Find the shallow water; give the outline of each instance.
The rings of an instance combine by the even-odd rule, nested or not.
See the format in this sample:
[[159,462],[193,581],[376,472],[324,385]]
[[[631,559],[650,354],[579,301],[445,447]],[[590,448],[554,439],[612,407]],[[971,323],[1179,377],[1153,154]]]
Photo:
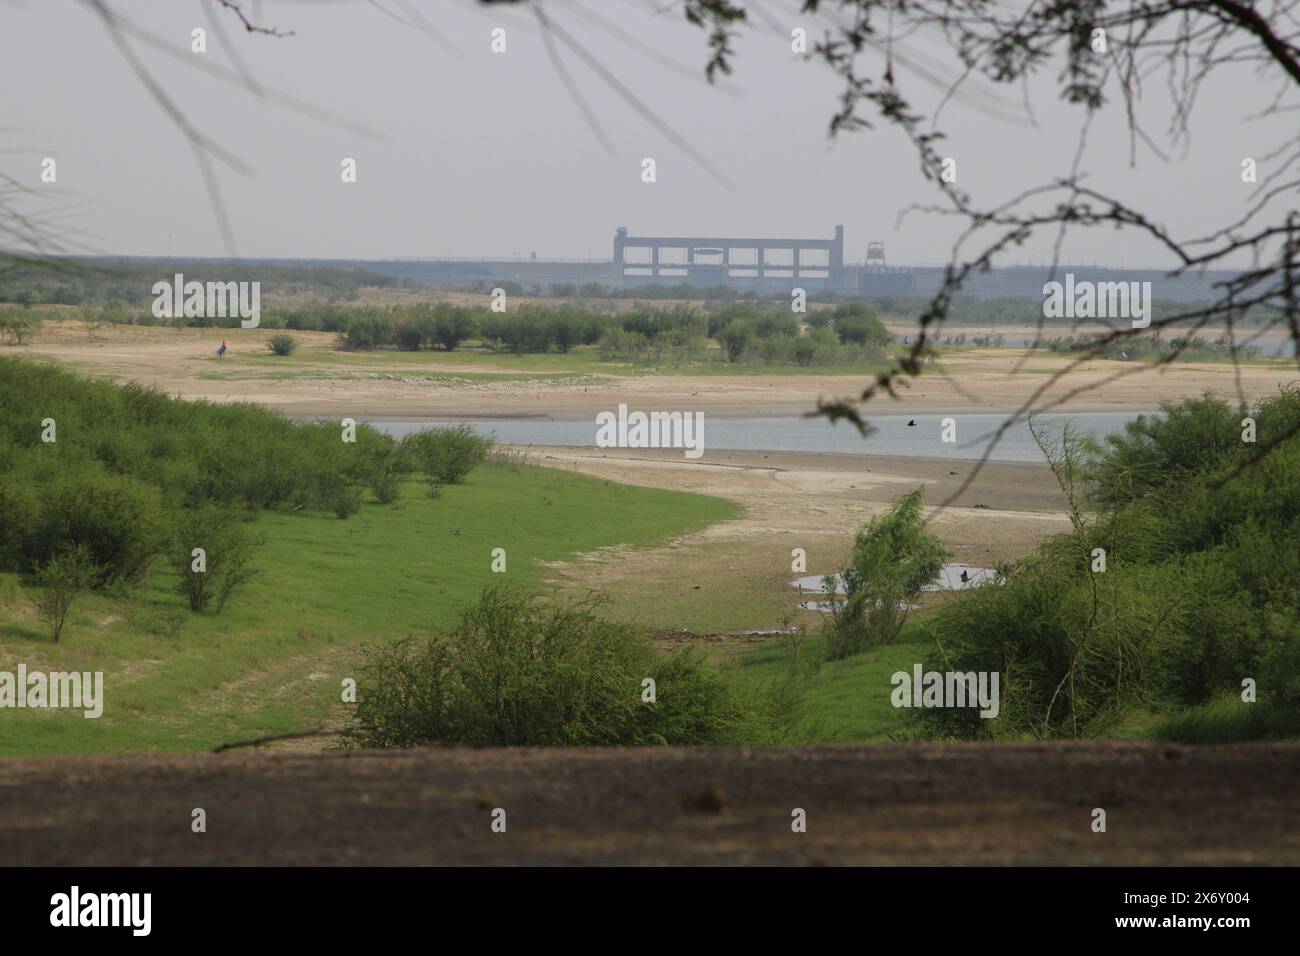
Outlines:
[[[806,600],[798,602],[797,608],[829,613],[842,598],[846,590],[842,572],[828,575],[808,575],[792,581],[790,586],[797,589],[801,594],[830,595],[830,600]],[[921,589],[927,592],[961,590],[977,587],[982,583],[994,580],[996,573],[994,569],[981,568],[961,563],[950,563],[942,566],[938,578]],[[826,578],[831,578],[832,591],[826,588]],[[909,609],[907,605],[900,604],[900,609]],[[962,573],[966,573],[966,580],[962,580]]]
[[[942,566],[938,580],[924,587],[923,591],[936,591],[963,590],[976,587],[985,582],[994,580],[996,573],[995,569],[977,567],[960,563],[950,563]],[[967,580],[963,581],[961,576],[963,572],[967,575]]]
[[[909,415],[871,415],[868,420],[876,431],[863,439],[851,425],[795,416],[737,419],[706,416],[703,431],[704,452],[723,450],[809,452],[978,460],[1007,416],[998,414]],[[588,420],[529,419],[463,420],[484,434],[494,434],[500,443],[522,445],[595,447],[597,428],[594,415]],[[1025,420],[1020,418],[1005,431],[993,449],[990,460],[1013,462],[1043,461]],[[1041,416],[1041,421],[1054,433],[1068,420],[1078,428],[1098,436],[1119,431],[1137,414],[1104,412]],[[449,422],[445,421],[405,422],[374,421],[370,424],[396,437]],[[943,418],[952,417],[956,424],[956,442],[942,442]]]

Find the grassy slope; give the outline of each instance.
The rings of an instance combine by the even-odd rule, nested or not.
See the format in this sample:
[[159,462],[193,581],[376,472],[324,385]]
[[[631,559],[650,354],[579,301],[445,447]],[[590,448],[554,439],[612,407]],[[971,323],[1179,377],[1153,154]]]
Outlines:
[[[620,485],[556,470],[482,467],[464,485],[447,487],[441,500],[429,501],[415,482],[395,507],[369,502],[347,521],[323,513],[265,513],[251,527],[266,539],[257,561],[262,575],[236,593],[222,615],[183,612],[170,569],[157,569],[145,618],[176,614],[184,621],[175,637],[129,625],[119,608],[100,596],[88,598],[72,617],[57,647],[30,613],[13,575],[0,575],[0,669],[14,670],[20,660],[31,669],[105,671],[105,716],[89,721],[78,711],[7,710],[0,714],[0,755],[193,750],[232,740],[304,729],[341,717],[340,689],[358,644],[422,633],[447,621],[484,586],[495,583],[538,585],[546,575],[541,563],[615,544],[642,544],[665,540],[737,514],[738,506],[718,498]],[[508,573],[490,573],[491,550],[507,549]]]
[[[806,696],[806,714],[799,732],[790,743],[853,743],[886,741],[908,730],[908,711],[894,708],[890,702],[891,676],[898,671],[910,672],[914,664],[925,660],[932,644],[914,619],[908,623],[898,641],[890,645],[878,646],[841,661],[823,663]],[[781,644],[771,642],[739,656],[738,663],[741,676],[760,682],[779,680],[788,663],[788,653]],[[804,652],[818,658],[822,651],[820,637],[810,637]]]
[[[925,661],[932,646],[918,618],[907,623],[898,643],[873,648],[839,662],[824,662],[807,691],[804,717],[790,744],[853,743],[881,742],[910,737],[918,730],[908,719],[912,711],[894,708],[890,702],[892,675],[898,671],[910,672],[914,664]],[[1300,715],[1280,712],[1263,704],[1243,704],[1238,695],[1227,695],[1203,705],[1168,714],[1134,706],[1121,715],[1103,738],[1118,740],[1165,739],[1191,744],[1219,744],[1266,740],[1300,740]],[[761,687],[782,677],[789,660],[788,652],[780,642],[771,642],[739,655],[735,662],[742,677]],[[810,636],[803,652],[816,658],[822,653],[821,638]]]

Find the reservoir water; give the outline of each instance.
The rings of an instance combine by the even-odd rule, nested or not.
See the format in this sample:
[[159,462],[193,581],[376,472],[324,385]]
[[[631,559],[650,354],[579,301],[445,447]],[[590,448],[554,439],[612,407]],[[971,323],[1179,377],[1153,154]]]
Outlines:
[[[876,430],[863,439],[852,425],[802,417],[716,418],[705,413],[703,440],[704,451],[743,451],[810,452],[978,460],[1008,416],[1000,414],[915,415],[871,415],[867,419]],[[543,418],[515,419],[464,419],[416,422],[369,422],[375,427],[396,437],[461,420],[505,444],[522,445],[595,447],[597,428],[594,414],[590,419],[566,420]],[[1040,421],[1055,435],[1067,420],[1080,430],[1099,436],[1120,431],[1135,413],[1090,413],[1042,415]],[[1025,420],[1020,418],[1003,433],[990,458],[995,461],[1043,461]],[[956,442],[942,442],[942,419],[952,417],[956,423]]]

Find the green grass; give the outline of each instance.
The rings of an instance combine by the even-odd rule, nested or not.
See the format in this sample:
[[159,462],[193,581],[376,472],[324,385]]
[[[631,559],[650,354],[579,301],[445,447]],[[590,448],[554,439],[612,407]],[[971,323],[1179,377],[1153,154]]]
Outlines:
[[[448,486],[439,500],[429,500],[416,482],[408,483],[403,501],[389,507],[369,501],[347,521],[322,513],[264,513],[250,528],[266,540],[257,557],[260,576],[237,592],[222,615],[184,611],[169,569],[158,568],[143,611],[145,619],[177,615],[183,623],[174,637],[129,624],[115,604],[98,594],[83,601],[57,646],[25,607],[26,600],[13,575],[0,575],[0,670],[14,671],[20,660],[31,670],[105,671],[105,716],[91,721],[70,710],[6,710],[0,713],[0,756],[197,750],[228,741],[306,729],[345,716],[339,693],[360,644],[426,633],[446,623],[489,583],[538,586],[548,574],[542,563],[616,544],[651,545],[737,515],[740,507],[719,498],[622,485],[558,470],[527,467],[515,470],[485,466],[474,471],[463,485]],[[491,573],[492,548],[507,549],[507,574]]]
[[1300,714],[1264,703],[1245,703],[1236,694],[1226,696],[1167,718],[1152,730],[1152,737],[1194,744],[1236,743],[1251,741],[1300,737]]
[[[910,672],[914,664],[925,661],[933,646],[916,617],[906,625],[898,643],[874,648],[841,661],[822,663],[806,696],[804,717],[790,744],[853,743],[881,742],[913,735],[909,710],[894,708],[890,702],[892,674],[899,671]],[[1131,710],[1104,735],[1104,739],[1129,740],[1149,739],[1170,740],[1191,744],[1220,744],[1267,740],[1300,740],[1300,715],[1263,703],[1246,704],[1233,694],[1170,716],[1141,709]],[[788,652],[779,640],[740,654],[734,661],[740,675],[760,688],[780,679],[789,664]],[[803,651],[816,660],[822,656],[822,639],[816,635],[809,637]]]
[[[841,661],[823,663],[813,679],[805,701],[804,719],[791,744],[883,742],[909,731],[909,710],[893,708],[890,700],[892,675],[900,670],[910,672],[914,664],[924,661],[932,645],[914,618],[905,627],[897,642],[876,647]],[[772,642],[740,655],[736,662],[741,676],[762,685],[779,679],[788,665],[788,653],[780,642]],[[821,636],[811,636],[803,651],[817,659],[823,653]]]

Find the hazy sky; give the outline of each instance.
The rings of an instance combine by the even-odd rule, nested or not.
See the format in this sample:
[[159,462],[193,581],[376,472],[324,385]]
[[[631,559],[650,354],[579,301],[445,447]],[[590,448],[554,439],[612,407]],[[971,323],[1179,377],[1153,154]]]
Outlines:
[[[763,0],[772,17],[742,31],[731,94],[705,85],[706,39],[668,0],[546,0],[547,13],[678,133],[725,173],[729,190],[633,110],[571,50],[559,52],[602,124],[615,152],[607,155],[549,59],[530,9],[481,8],[468,0],[380,0],[395,15],[413,7],[438,26],[447,47],[369,4],[344,0],[245,3],[259,21],[296,33],[287,39],[248,35],[228,13],[200,0],[110,0],[111,6],[174,46],[174,58],[137,40],[128,41],[193,124],[252,167],[251,179],[215,163],[240,256],[346,258],[520,256],[609,259],[614,229],[625,224],[635,234],[830,237],[836,222],[846,225],[846,259],[860,262],[868,240],[883,240],[892,264],[945,262],[955,233],[952,221],[920,214],[895,221],[908,204],[937,202],[935,187],[921,178],[911,146],[891,128],[827,138],[840,86],[826,67],[791,53],[790,30],[803,24],[815,38],[821,30],[784,0]],[[75,0],[22,0],[0,6],[0,171],[57,197],[65,226],[85,231],[94,250],[113,254],[163,255],[196,255],[227,255],[193,151],[130,67],[93,11]],[[1246,122],[1268,99],[1253,75],[1240,71],[1203,91],[1189,153],[1166,162],[1143,149],[1133,170],[1122,110],[1110,109],[1092,127],[1083,166],[1098,187],[1143,205],[1176,234],[1200,233],[1240,215],[1250,188],[1239,181],[1242,156],[1262,157],[1294,130],[1296,113]],[[961,187],[990,204],[1070,169],[1082,114],[1058,101],[1055,69],[1042,73],[1029,93],[1038,128],[999,119],[957,101],[940,118]],[[378,130],[378,138],[311,117],[197,70],[194,64],[234,65],[212,25],[217,18],[259,84]],[[1149,241],[1108,231],[1076,234],[1065,246],[1066,261],[1132,266],[1169,264]],[[1169,110],[1162,77],[1148,81],[1143,113],[1162,144]],[[938,40],[913,37],[907,48],[950,77],[953,57]],[[1047,260],[1055,234],[1047,233],[1004,263]],[[930,105],[940,94],[896,66],[903,91]],[[641,44],[632,47],[583,16],[593,10]],[[982,85],[1023,117],[1019,90]],[[39,183],[43,156],[57,159],[57,186]],[[207,53],[191,53],[191,30],[207,27]],[[358,161],[358,182],[339,181],[344,156]],[[645,48],[686,65],[689,78],[647,55]],[[642,158],[656,159],[658,182],[641,182]],[[491,52],[491,30],[506,29],[506,53]]]

